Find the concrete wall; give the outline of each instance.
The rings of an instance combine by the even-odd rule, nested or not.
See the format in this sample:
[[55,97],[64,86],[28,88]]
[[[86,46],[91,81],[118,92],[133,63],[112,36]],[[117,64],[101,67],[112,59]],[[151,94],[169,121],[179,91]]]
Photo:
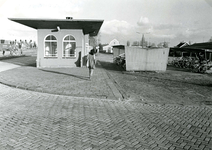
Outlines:
[[[82,57],[84,56],[85,42],[89,42],[88,41],[83,33],[82,30],[61,30],[58,32],[51,32],[51,30],[45,29],[38,29],[38,44],[37,63],[37,67],[77,67],[82,66]],[[71,34],[75,39],[76,41],[76,57],[74,57],[66,58],[62,56],[63,52],[63,45],[62,47],[63,42],[63,38],[67,35]],[[54,35],[57,39],[57,52],[58,56],[56,57],[44,57],[45,47],[44,40],[47,35]]]
[[144,49],[137,47],[125,47],[126,66],[126,70],[129,71],[166,71],[167,66],[169,49],[168,48],[160,49]]

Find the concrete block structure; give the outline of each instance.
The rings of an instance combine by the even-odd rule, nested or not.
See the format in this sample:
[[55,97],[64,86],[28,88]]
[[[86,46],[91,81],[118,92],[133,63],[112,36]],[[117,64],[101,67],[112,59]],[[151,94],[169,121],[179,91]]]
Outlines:
[[74,19],[70,17],[66,17],[66,19],[35,19],[13,18],[8,18],[13,21],[27,26],[33,28],[37,30],[37,36],[38,47],[37,56],[37,60],[36,64],[38,68],[51,67],[55,68],[62,67],[82,67],[84,64],[84,59],[88,52],[90,47],[89,43],[94,43],[88,40],[97,35],[101,27],[103,20],[82,20]]
[[113,48],[113,59],[114,59],[121,54],[124,54],[125,52],[125,46],[123,45],[114,45]]
[[168,60],[169,49],[168,48],[156,49],[143,49],[139,47],[125,47],[126,66],[126,70],[129,71],[166,71]]

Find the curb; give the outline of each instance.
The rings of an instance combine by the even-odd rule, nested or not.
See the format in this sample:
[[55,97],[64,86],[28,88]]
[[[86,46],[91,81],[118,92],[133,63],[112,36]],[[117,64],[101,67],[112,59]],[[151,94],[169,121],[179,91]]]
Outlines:
[[98,65],[101,66],[101,70],[105,72],[105,74],[104,75],[108,85],[111,89],[111,90],[116,98],[120,101],[123,101],[124,97],[120,92],[118,88],[115,86],[115,82],[110,80],[113,80],[106,70],[104,69],[99,61],[97,61]]

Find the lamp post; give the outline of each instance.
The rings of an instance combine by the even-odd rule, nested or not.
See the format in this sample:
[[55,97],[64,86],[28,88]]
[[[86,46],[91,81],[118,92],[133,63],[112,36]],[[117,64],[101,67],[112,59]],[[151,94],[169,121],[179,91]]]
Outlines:
[[[142,49],[144,47],[144,39],[143,38],[144,38],[144,34],[150,34],[150,32],[140,33],[140,32],[135,32],[142,35],[141,41],[142,40]],[[143,40],[142,39],[143,39]]]

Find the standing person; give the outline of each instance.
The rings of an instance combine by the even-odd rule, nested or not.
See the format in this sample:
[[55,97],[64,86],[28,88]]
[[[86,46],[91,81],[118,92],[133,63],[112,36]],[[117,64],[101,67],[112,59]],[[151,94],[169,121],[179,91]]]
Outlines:
[[89,69],[89,79],[92,79],[90,78],[94,75],[93,74],[95,67],[96,60],[95,59],[95,49],[96,48],[92,49],[89,53],[87,57],[87,64],[86,65]]
[[3,57],[5,53],[5,50],[3,50]]
[[19,44],[18,42],[18,47],[20,51],[20,52],[22,56],[22,43],[21,39]]

